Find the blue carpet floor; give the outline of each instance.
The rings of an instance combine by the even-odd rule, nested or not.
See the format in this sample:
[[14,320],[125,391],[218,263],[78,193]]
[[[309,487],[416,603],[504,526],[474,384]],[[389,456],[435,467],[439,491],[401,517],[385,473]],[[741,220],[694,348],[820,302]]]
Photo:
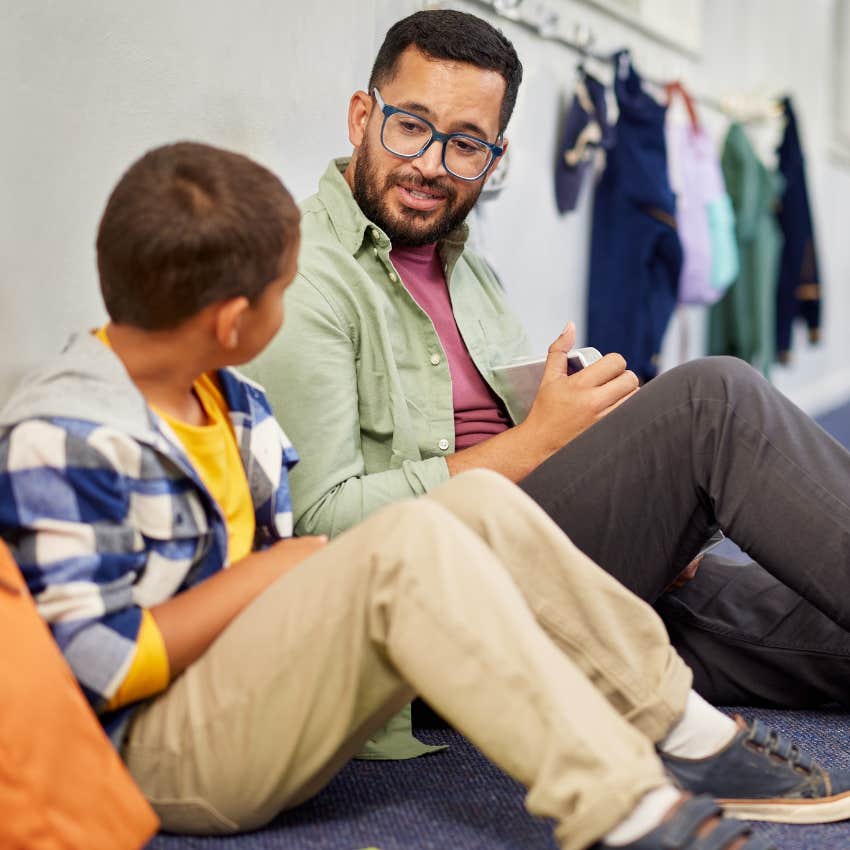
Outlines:
[[[409,762],[351,762],[324,791],[300,808],[284,814],[263,830],[234,837],[206,838],[158,835],[146,850],[359,850],[370,846],[386,850],[556,850],[550,823],[529,816],[523,808],[523,788],[491,764],[460,735],[450,730],[440,729],[420,732],[426,742],[451,744],[449,750]],[[740,709],[746,717],[759,717],[794,739],[825,766],[850,768],[850,715],[838,712],[793,712]],[[850,823],[818,826],[755,825],[756,830],[769,836],[781,850],[850,850]],[[850,404],[820,419],[826,429],[850,448]]]
[[[280,817],[260,832],[225,838],[193,838],[159,835],[147,850],[354,850],[372,846],[385,850],[557,850],[549,822],[530,817],[523,808],[523,789],[489,762],[459,734],[449,730],[426,730],[420,736],[431,743],[450,743],[450,749],[412,762],[351,762],[323,792],[306,804]],[[804,745],[824,765],[850,768],[850,716],[823,712],[743,711],[747,717],[759,717]],[[847,850],[850,846],[850,824],[799,827],[759,823],[754,829],[770,836],[782,850]]]

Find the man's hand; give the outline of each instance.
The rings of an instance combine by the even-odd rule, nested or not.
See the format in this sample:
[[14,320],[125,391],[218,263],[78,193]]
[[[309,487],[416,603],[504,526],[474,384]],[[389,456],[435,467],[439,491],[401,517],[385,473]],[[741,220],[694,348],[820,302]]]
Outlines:
[[636,392],[640,386],[636,374],[626,369],[625,359],[620,354],[607,354],[600,360],[572,375],[567,375],[567,353],[574,345],[576,336],[574,324],[570,322],[562,333],[549,348],[543,376],[536,396],[526,420],[518,427],[548,456],[569,442]]
[[664,593],[683,587],[695,577],[704,556],[698,554],[689,564],[665,589]]

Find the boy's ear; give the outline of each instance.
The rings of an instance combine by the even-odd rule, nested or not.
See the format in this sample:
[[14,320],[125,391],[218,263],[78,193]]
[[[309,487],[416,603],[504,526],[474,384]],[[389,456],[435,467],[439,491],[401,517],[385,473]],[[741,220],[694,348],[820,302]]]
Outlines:
[[367,92],[361,90],[354,93],[350,99],[348,117],[349,140],[356,148],[361,145],[365,136],[366,125],[373,105],[373,100]]
[[250,301],[244,296],[239,296],[219,303],[216,310],[214,322],[214,329],[217,341],[222,348],[227,351],[233,351],[237,349],[240,343],[240,334],[244,316],[250,308]]

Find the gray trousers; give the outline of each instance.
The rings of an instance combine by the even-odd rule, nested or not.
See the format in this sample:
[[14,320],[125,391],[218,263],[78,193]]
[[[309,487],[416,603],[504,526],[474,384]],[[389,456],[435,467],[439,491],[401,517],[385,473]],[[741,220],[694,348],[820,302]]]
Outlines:
[[[664,619],[675,647],[695,672],[695,688],[714,703],[812,707],[834,702],[850,704],[850,454],[749,366],[736,358],[718,357],[694,361],[664,373],[538,468],[520,485],[590,557],[645,600],[654,603]],[[707,555],[693,581],[673,593],[663,592],[718,526],[754,560],[745,566]]]

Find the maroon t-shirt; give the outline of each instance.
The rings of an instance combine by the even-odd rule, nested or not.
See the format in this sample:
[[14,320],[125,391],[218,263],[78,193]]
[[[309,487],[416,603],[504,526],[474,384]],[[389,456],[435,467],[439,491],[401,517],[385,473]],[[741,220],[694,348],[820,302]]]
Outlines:
[[467,448],[507,429],[512,424],[502,403],[483,378],[474,363],[462,338],[453,314],[449,293],[436,244],[413,248],[393,248],[390,258],[408,292],[431,320],[447,356],[452,384],[455,430],[455,447],[457,451]]

